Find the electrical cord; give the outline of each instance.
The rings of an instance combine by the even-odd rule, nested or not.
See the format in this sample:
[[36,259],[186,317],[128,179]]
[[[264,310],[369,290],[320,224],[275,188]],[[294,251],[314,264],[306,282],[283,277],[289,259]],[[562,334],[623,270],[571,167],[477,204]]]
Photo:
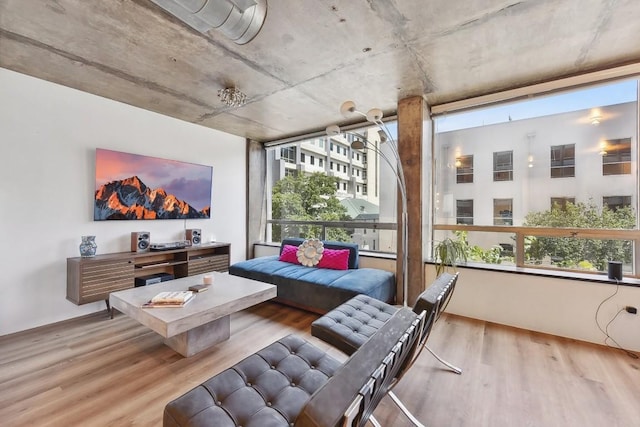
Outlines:
[[[604,303],[608,301],[614,297],[618,293],[619,289],[619,282],[616,278],[616,289],[614,293],[608,297],[603,300],[598,306],[595,313],[595,320],[596,324],[599,329],[606,337],[604,340],[604,344],[608,347],[618,349],[624,352],[630,357],[634,359],[639,359],[640,357],[635,353],[628,350],[624,348],[612,337],[609,335],[608,328],[624,309],[620,309],[614,316],[606,325],[604,329],[602,327],[599,322],[598,317],[599,312]],[[614,347],[607,342],[610,340],[616,345]]]

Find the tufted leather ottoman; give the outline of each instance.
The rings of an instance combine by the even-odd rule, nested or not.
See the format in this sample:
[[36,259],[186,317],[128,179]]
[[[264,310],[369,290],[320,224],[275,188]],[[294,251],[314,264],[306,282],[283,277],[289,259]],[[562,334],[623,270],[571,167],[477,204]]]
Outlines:
[[[399,308],[362,294],[360,294],[332,310],[312,323],[311,330],[312,335],[324,341],[349,355],[353,353],[377,331]],[[429,287],[419,295],[413,308],[414,313],[418,314],[424,311],[428,313],[434,311],[435,321],[443,309],[440,303],[447,300],[451,296],[459,274],[451,274],[445,272],[435,279]]]
[[367,295],[359,294],[323,316],[312,323],[311,329],[312,335],[319,338],[349,355],[354,352],[378,330],[399,309]]
[[165,406],[163,426],[241,426],[246,427],[291,426],[295,423],[295,419],[309,400],[311,395],[329,380],[341,365],[338,361],[302,338],[290,334],[246,358],[234,366],[213,377]]

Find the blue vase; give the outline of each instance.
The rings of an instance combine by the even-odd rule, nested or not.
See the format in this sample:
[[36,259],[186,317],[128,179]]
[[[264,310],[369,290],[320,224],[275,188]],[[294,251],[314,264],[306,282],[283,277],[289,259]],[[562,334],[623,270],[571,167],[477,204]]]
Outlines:
[[82,241],[79,247],[81,257],[92,257],[96,255],[97,245],[95,241],[95,236],[81,236]]

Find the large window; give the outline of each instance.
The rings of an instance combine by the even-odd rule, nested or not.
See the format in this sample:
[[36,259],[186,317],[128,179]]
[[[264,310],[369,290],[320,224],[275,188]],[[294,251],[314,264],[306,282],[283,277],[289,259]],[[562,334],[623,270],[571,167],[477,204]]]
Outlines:
[[[434,217],[427,222],[434,232],[425,239],[435,243],[445,237],[461,239],[469,250],[470,262],[492,263],[497,268],[513,266],[565,271],[606,272],[606,260],[622,260],[625,276],[631,273],[640,278],[640,255],[638,221],[638,80],[627,79],[497,105],[446,113],[433,119],[433,147],[424,158],[434,161],[423,169],[423,184],[434,186],[425,189],[434,199],[423,204]],[[351,148],[355,133],[370,140],[379,151],[387,146],[376,139],[378,127],[358,129],[329,139],[326,153],[306,149],[302,141],[268,148],[269,219],[266,239],[273,242],[291,236],[317,236],[357,242],[363,248],[394,252],[397,244],[397,183],[393,167],[388,166],[374,150]],[[295,161],[304,153],[308,162],[311,155],[329,163],[327,173],[315,174]],[[357,163],[359,152],[363,165]]]
[[[267,171],[270,190],[268,194],[269,216],[265,239],[269,241],[278,242],[287,237],[317,237],[322,239],[355,242],[361,249],[388,252],[395,252],[397,247],[397,182],[395,172],[396,163],[386,161],[378,153],[383,152],[388,159],[394,159],[394,153],[389,146],[390,141],[382,143],[378,127],[366,127],[330,137],[327,142],[328,150],[319,150],[313,139],[272,147],[267,150]],[[351,142],[364,139],[369,142],[363,148],[351,148]],[[396,142],[396,123],[388,122],[387,128]],[[294,165],[297,154],[301,161],[306,160],[307,165]]]
[[446,237],[458,239],[466,245],[471,262],[559,270],[606,272],[607,260],[622,260],[626,274],[640,274],[640,265],[636,266],[634,261],[640,252],[640,247],[633,247],[634,241],[640,242],[637,214],[638,198],[637,171],[638,157],[638,80],[632,79],[598,85],[458,112],[450,111],[434,118],[433,177],[433,234],[430,239],[436,243]]

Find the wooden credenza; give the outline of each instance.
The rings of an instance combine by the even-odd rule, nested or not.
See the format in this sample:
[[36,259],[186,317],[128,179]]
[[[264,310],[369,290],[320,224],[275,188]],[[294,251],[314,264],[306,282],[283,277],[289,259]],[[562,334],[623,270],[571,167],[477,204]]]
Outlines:
[[230,254],[230,243],[211,243],[180,249],[161,251],[135,252],[124,252],[100,255],[88,258],[76,257],[67,259],[67,299],[79,305],[102,300],[108,301],[109,293],[135,287],[135,278],[161,273],[171,274],[176,278],[180,278],[212,271],[225,272],[229,270]]

